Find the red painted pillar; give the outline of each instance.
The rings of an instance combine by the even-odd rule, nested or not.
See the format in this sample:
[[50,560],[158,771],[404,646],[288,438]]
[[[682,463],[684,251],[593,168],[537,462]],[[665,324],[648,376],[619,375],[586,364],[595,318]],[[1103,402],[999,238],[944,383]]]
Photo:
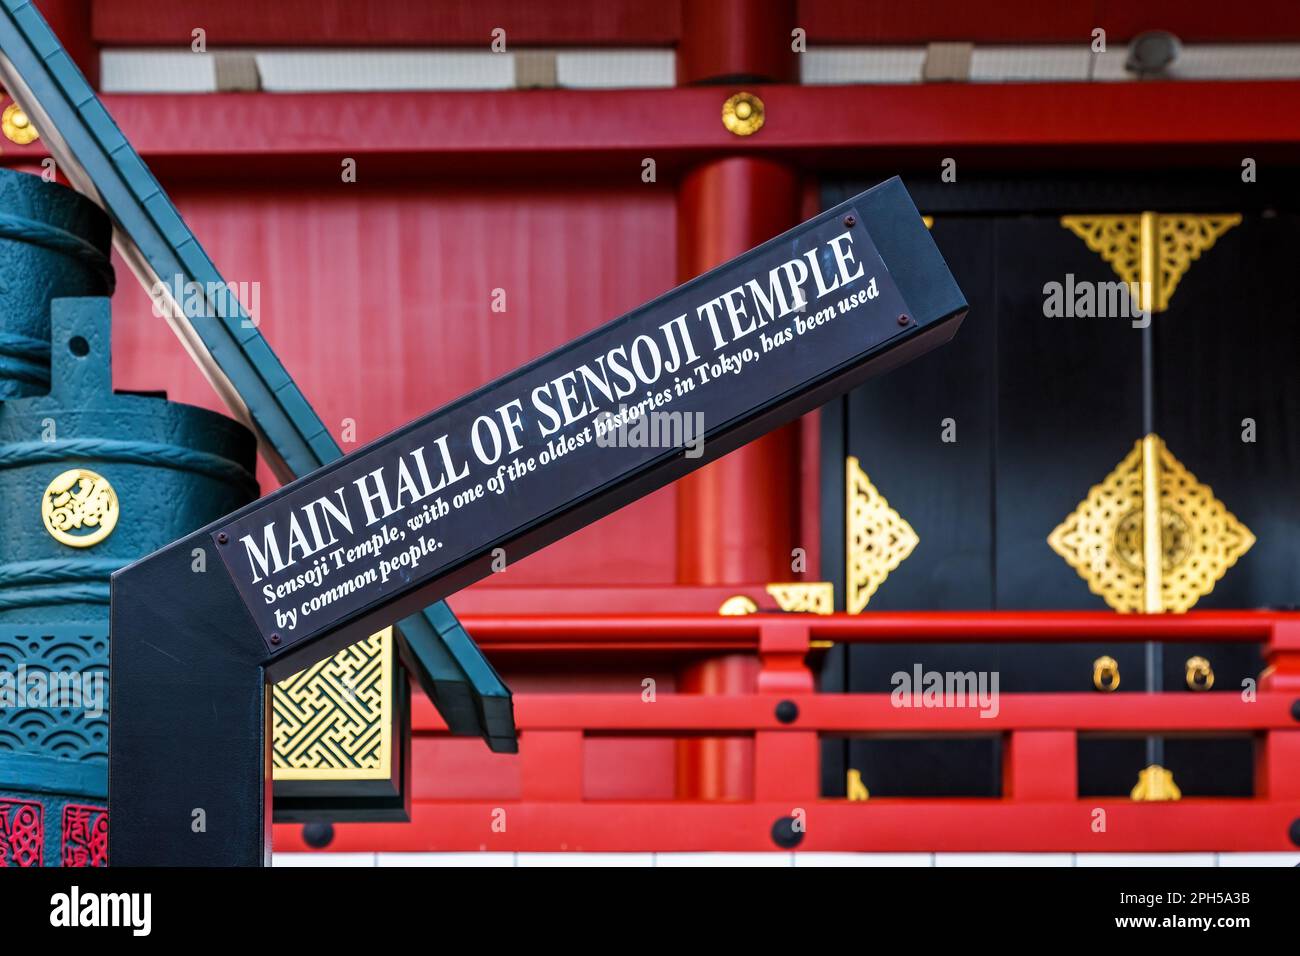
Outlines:
[[748,82],[793,82],[797,81],[795,55],[792,48],[792,32],[796,25],[796,3],[792,0],[690,0],[682,5],[682,31],[677,53],[678,85],[689,85]]
[[[790,579],[791,550],[799,544],[799,432],[797,423],[760,439],[678,482],[677,575],[682,584],[751,584]],[[687,281],[798,223],[801,181],[796,170],[785,164],[743,154],[711,161],[687,172],[680,184],[678,214],[679,280]],[[794,22],[794,0],[716,0],[684,4],[682,40],[678,50],[679,84],[717,84],[720,125],[723,100],[743,87],[762,97],[762,82],[785,82],[794,79],[794,56],[789,46]],[[753,740],[746,738],[705,738],[680,741],[677,756],[677,794],[686,799],[747,799],[753,797]],[[755,657],[726,655],[693,663],[679,674],[679,691],[690,693],[735,694],[754,692],[760,665]]]
[[[797,423],[760,438],[678,482],[678,581],[691,584],[751,584],[790,579],[791,549],[799,544],[799,432]],[[790,167],[766,159],[735,157],[710,162],[686,174],[679,191],[679,279],[685,281],[793,226],[798,221],[799,177]]]

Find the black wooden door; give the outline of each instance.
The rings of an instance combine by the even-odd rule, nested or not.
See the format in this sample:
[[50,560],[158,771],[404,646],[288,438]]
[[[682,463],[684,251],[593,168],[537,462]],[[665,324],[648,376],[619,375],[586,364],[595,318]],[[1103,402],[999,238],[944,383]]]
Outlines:
[[[933,235],[970,303],[970,313],[952,344],[863,387],[823,411],[823,571],[844,595],[844,457],[856,456],[876,488],[913,527],[921,542],[872,597],[866,611],[1103,609],[1107,606],[1047,543],[1048,535],[1131,450],[1150,425],[1177,458],[1251,530],[1258,540],[1197,608],[1290,607],[1300,593],[1300,317],[1290,282],[1300,223],[1291,172],[1266,177],[1278,185],[1240,183],[1235,169],[1164,174],[1039,177],[942,184],[924,176],[906,179],[920,210],[935,217]],[[1120,693],[1140,693],[1151,687],[1186,692],[1185,659],[1198,654],[1212,661],[1216,692],[1236,693],[1262,669],[1258,648],[1247,645],[1088,644],[885,645],[838,647],[828,653],[821,679],[824,690],[887,693],[899,671],[998,671],[1001,692],[1093,691],[1093,661],[1108,654],[1120,664]],[[1135,327],[1128,316],[1066,317],[1045,315],[1045,284],[1116,281],[1111,266],[1060,222],[1068,214],[1137,213],[1147,209],[1168,213],[1241,213],[1242,219],[1184,273],[1167,310],[1153,316],[1149,333]],[[826,794],[843,795],[846,769],[857,769],[873,795],[997,795],[1000,791],[999,742],[993,738],[961,741],[906,738],[827,742],[823,763]],[[1185,796],[1252,792],[1250,739],[1082,738],[1080,742],[1080,795],[1126,795],[1147,762],[1171,768]],[[826,185],[824,204],[838,203],[863,187],[859,180]]]

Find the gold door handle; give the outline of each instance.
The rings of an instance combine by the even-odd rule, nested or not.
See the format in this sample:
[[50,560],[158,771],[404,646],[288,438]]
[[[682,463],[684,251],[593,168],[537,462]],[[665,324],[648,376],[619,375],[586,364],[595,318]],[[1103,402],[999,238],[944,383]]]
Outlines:
[[1186,682],[1190,690],[1197,691],[1207,691],[1211,689],[1214,683],[1214,673],[1209,661],[1201,656],[1193,656],[1186,661]]
[[1118,663],[1113,657],[1103,655],[1094,661],[1093,682],[1096,689],[1103,692],[1114,692],[1120,684],[1120,675]]

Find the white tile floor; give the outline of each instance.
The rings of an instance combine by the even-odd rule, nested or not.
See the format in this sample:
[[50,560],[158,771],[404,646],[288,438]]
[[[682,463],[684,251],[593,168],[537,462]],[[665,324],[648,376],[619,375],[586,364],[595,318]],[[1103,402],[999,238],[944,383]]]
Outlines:
[[1036,853],[644,853],[278,853],[273,856],[274,866],[629,866],[774,866],[778,867],[841,866],[1058,866],[1099,867],[1180,866],[1204,867],[1227,866],[1300,866],[1300,851],[1272,853],[1174,853],[1170,854]]

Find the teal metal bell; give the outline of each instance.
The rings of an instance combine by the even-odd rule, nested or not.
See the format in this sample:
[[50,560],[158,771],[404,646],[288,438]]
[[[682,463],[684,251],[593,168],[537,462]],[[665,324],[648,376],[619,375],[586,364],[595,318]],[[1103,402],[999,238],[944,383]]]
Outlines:
[[[109,576],[116,570],[257,497],[255,439],[248,429],[223,415],[149,395],[112,391],[110,295],[114,281],[108,253],[112,227],[101,209],[74,191],[23,173],[0,169],[0,865],[101,865],[106,862],[107,697]],[[203,574],[210,555],[193,554],[191,572]],[[184,601],[184,593],[158,595],[158,601]],[[158,635],[160,653],[166,653],[167,635]]]

